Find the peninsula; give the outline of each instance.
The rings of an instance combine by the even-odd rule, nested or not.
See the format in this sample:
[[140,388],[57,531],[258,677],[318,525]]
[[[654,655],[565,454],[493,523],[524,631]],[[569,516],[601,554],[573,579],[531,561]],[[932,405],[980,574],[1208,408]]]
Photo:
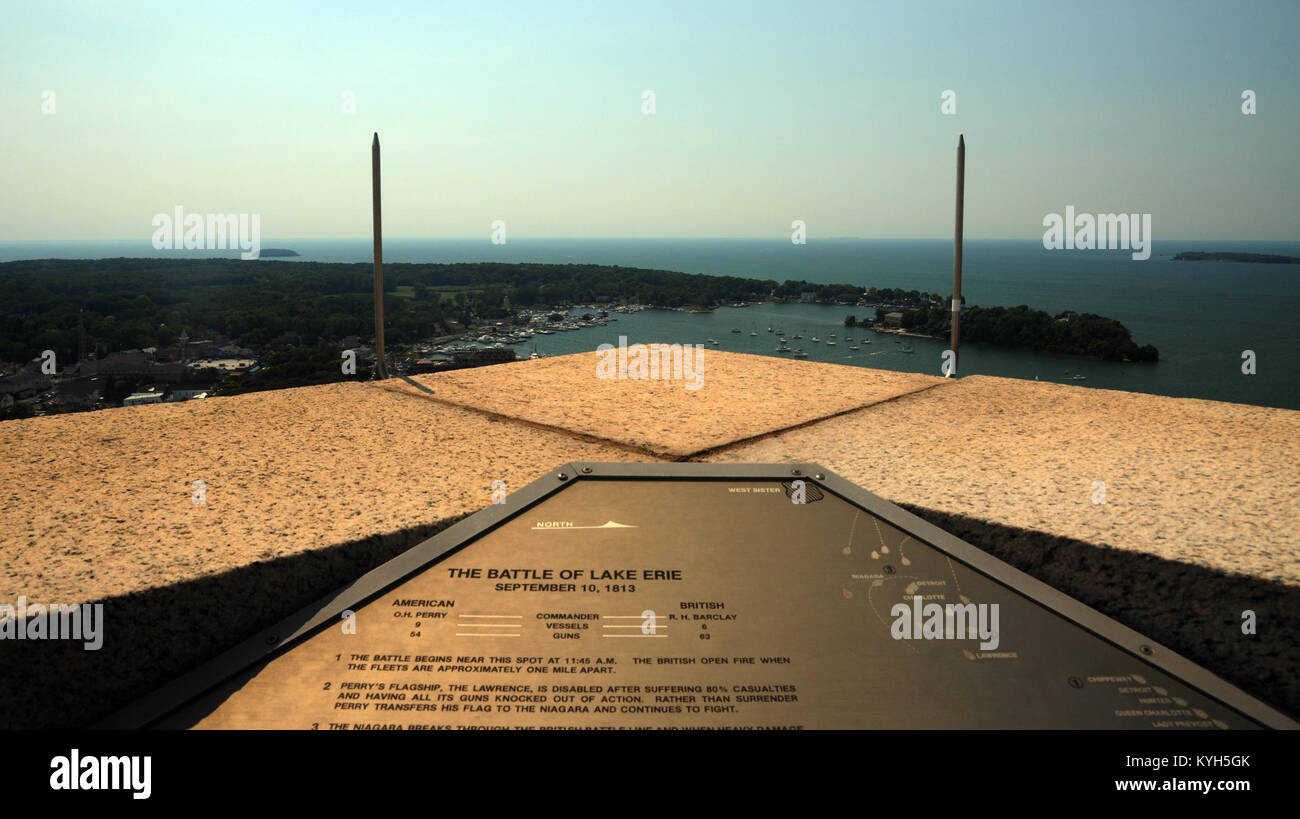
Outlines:
[[1281,255],[1233,252],[1201,252],[1182,252],[1175,255],[1172,261],[1219,261],[1274,264],[1291,264],[1300,263],[1300,257]]
[[[161,395],[223,395],[366,378],[373,327],[372,267],[369,263],[265,262],[253,266],[235,259],[111,259],[91,260],[42,259],[0,263],[0,401],[11,392],[14,402],[0,417],[161,400]],[[385,267],[386,338],[398,372],[424,372],[439,364],[429,354],[448,353],[454,366],[471,366],[515,359],[515,347],[534,336],[603,325],[613,314],[660,308],[688,312],[769,302],[795,302],[874,309],[874,318],[847,317],[846,325],[944,338],[950,325],[950,296],[910,290],[707,275],[604,265],[516,263],[392,264]],[[1155,347],[1138,347],[1120,321],[1085,313],[1049,313],[1021,307],[970,307],[963,311],[962,339],[971,342],[1112,361],[1157,361]],[[355,352],[359,366],[341,369],[341,349]],[[56,360],[58,377],[40,370],[43,355]]]

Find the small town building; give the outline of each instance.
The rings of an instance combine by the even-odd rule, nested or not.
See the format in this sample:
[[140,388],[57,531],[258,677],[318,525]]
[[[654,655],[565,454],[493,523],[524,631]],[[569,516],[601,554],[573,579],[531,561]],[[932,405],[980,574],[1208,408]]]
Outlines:
[[163,400],[163,393],[159,392],[140,392],[138,393],[133,393],[123,400],[123,407],[159,403]]
[[170,396],[170,400],[174,402],[188,400],[205,397],[212,387],[185,387],[172,389]]
[[78,409],[94,409],[101,397],[101,382],[97,379],[77,379],[63,382],[57,385],[55,402],[61,406]]
[[16,399],[22,399],[30,397],[49,388],[51,383],[50,377],[39,371],[30,369],[0,378],[0,395],[11,395]]

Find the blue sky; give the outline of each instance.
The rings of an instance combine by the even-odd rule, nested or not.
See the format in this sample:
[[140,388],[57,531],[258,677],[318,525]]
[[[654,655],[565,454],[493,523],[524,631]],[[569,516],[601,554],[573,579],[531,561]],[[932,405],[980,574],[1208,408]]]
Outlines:
[[[7,9],[0,39],[0,139],[6,161],[6,195],[0,199],[0,240],[149,238],[156,213],[258,213],[267,237],[352,237],[369,235],[369,142],[374,130],[383,140],[385,234],[394,237],[485,237],[496,219],[505,220],[510,237],[781,237],[801,218],[812,242],[821,237],[940,237],[952,234],[954,148],[959,132],[967,137],[967,237],[1041,238],[1045,213],[1151,212],[1156,239],[1300,239],[1300,172],[1295,134],[1300,133],[1300,2],[1170,2],[1010,3],[374,3],[36,3]],[[1257,93],[1257,114],[1241,113],[1244,88]],[[957,114],[941,114],[941,93],[955,91]],[[655,92],[655,114],[641,113],[645,90]],[[342,113],[345,91],[354,93],[356,114]],[[54,91],[55,113],[42,113],[45,91]]]

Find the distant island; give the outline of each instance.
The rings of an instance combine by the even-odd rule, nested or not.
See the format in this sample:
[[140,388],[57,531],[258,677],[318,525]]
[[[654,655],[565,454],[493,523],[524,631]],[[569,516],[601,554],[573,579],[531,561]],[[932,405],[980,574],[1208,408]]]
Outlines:
[[1274,264],[1291,264],[1300,263],[1300,257],[1280,255],[1232,252],[1201,252],[1183,252],[1175,255],[1172,261],[1219,261]]
[[259,258],[274,257],[297,257],[301,255],[295,251],[290,249],[272,248],[260,249]]

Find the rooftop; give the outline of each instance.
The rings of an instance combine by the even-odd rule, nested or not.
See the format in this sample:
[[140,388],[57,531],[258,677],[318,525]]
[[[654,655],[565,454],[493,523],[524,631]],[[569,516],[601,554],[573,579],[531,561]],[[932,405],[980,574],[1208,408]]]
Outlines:
[[[703,388],[687,391],[681,381],[597,380],[591,353],[374,382],[356,382],[0,423],[0,602],[105,603],[106,645],[95,653],[55,641],[0,644],[0,684],[25,693],[0,708],[0,726],[87,724],[489,503],[496,479],[514,491],[566,460],[816,462],[1043,580],[1282,708],[1300,712],[1300,660],[1290,623],[1300,622],[1300,412],[980,376],[953,379],[711,351],[703,359]],[[1259,634],[1242,634],[1242,612],[1256,611]]]

